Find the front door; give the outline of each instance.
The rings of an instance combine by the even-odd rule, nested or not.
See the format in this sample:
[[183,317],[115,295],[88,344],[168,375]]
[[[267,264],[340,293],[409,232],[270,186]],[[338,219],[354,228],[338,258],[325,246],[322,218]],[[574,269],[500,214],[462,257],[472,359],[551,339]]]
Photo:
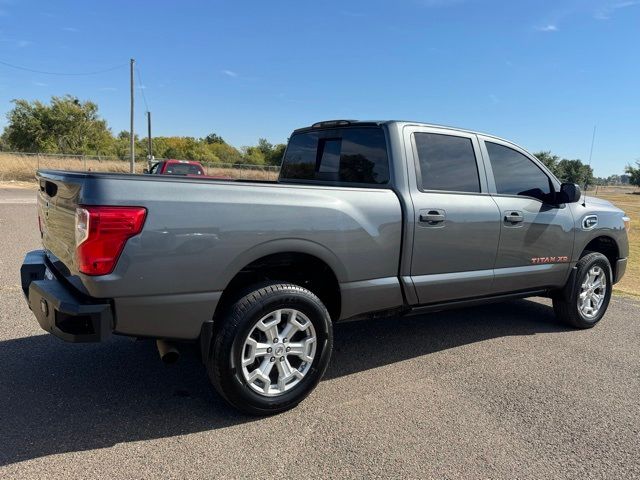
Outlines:
[[405,132],[405,144],[412,150],[415,163],[415,176],[410,175],[411,186],[415,226],[411,270],[411,278],[415,287],[419,303],[424,304],[487,295],[491,293],[493,270],[500,233],[500,213],[493,198],[488,194],[486,179],[480,158],[479,144],[476,135],[457,131],[437,128],[413,127],[409,132]]
[[487,159],[486,164],[489,187],[501,213],[500,227],[501,232],[494,274],[494,289],[495,293],[563,286],[567,279],[574,241],[574,222],[570,208],[566,205],[555,205],[554,193],[559,186],[535,159],[513,145],[491,138],[480,137],[483,154]]

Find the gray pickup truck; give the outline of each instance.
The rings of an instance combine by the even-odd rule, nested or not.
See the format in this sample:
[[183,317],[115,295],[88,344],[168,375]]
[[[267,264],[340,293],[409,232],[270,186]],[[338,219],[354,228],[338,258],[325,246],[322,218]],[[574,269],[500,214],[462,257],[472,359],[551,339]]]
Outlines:
[[38,215],[44,249],[28,253],[21,270],[22,286],[30,307],[43,329],[71,342],[99,341],[112,334],[156,339],[162,357],[173,359],[179,342],[196,342],[214,387],[230,404],[252,415],[276,413],[295,406],[318,384],[332,355],[332,322],[358,318],[405,315],[519,297],[550,296],[558,318],[577,328],[592,328],[605,314],[614,285],[624,274],[627,260],[629,219],[608,201],[582,196],[576,184],[562,184],[533,156],[509,141],[470,131],[421,123],[392,121],[372,122],[339,120],[323,122],[293,132],[285,153],[279,179],[274,182],[216,180],[186,177],[39,171]]

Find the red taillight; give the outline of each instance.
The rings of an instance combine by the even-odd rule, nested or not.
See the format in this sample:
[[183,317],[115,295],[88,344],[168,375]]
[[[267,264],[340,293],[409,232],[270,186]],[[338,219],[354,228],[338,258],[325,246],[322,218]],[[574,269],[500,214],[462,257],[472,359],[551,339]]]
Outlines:
[[146,215],[146,209],[142,207],[121,207],[83,206],[76,209],[75,228],[77,268],[80,272],[90,275],[105,275],[112,272],[127,240],[141,231]]

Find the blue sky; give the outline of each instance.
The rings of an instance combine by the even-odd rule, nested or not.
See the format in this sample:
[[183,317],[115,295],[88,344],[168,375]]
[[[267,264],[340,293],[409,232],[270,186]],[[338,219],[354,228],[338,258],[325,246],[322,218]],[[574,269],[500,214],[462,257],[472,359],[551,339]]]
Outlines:
[[[203,136],[214,131],[236,146],[255,144],[259,136],[274,142],[284,142],[292,129],[327,118],[406,119],[453,125],[488,132],[510,139],[531,151],[550,150],[563,157],[588,159],[593,125],[598,124],[592,166],[599,177],[622,172],[626,164],[640,159],[640,0],[512,1],[451,0],[285,1],[113,1],[103,2],[69,1],[0,0],[0,61],[39,70],[82,73],[123,65],[112,72],[88,76],[56,76],[20,71],[0,64],[0,127],[13,98],[42,99],[67,93],[95,101],[114,132],[128,128],[128,58],[136,58],[149,108],[153,112],[154,134]],[[146,127],[141,87],[137,87],[136,129],[140,132]]]

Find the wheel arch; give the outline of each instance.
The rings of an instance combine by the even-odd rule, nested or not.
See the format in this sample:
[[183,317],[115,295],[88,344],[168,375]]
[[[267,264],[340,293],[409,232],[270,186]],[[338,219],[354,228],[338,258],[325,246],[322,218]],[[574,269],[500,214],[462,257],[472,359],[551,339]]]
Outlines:
[[289,240],[281,242],[269,242],[253,248],[234,261],[225,276],[225,287],[214,314],[214,321],[232,303],[240,296],[246,293],[249,286],[268,280],[275,280],[294,283],[306,288],[318,296],[325,305],[332,319],[336,320],[340,317],[341,301],[340,283],[346,276],[344,268],[335,255],[324,247],[314,242]]
[[584,257],[587,253],[592,252],[602,253],[608,260],[611,267],[613,278],[615,278],[616,273],[615,271],[620,252],[619,246],[614,238],[606,234],[604,235],[599,235],[591,239],[582,250],[579,257],[580,258]]

